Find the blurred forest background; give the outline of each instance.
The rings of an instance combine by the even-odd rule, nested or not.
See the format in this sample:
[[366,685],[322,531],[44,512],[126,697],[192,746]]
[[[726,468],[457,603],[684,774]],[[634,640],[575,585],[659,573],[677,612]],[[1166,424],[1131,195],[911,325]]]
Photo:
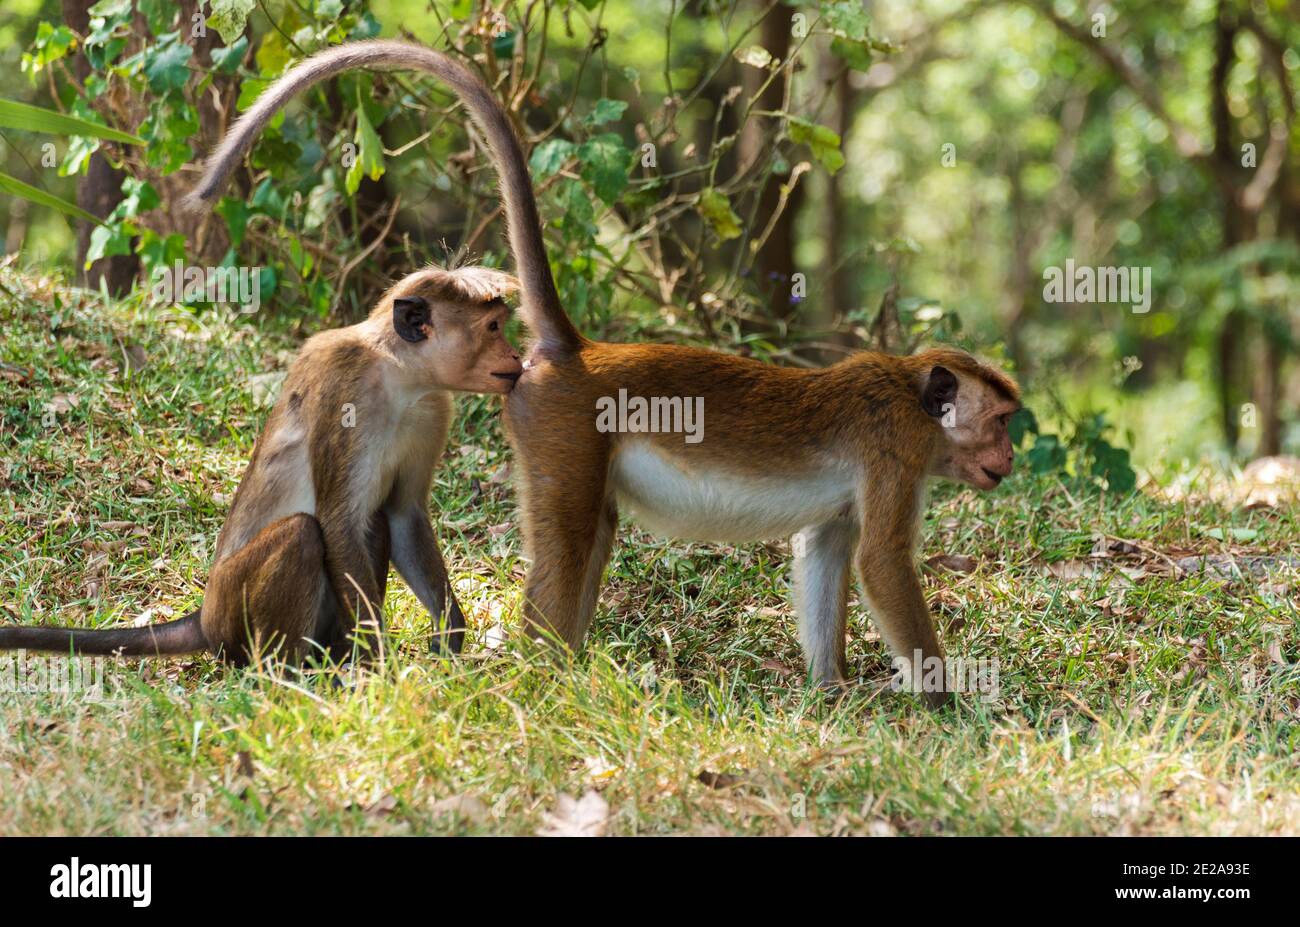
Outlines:
[[[465,256],[508,265],[492,170],[464,117],[441,87],[409,74],[350,74],[307,96],[267,132],[213,216],[180,211],[197,162],[268,81],[311,50],[351,38],[403,35],[465,57],[493,86],[526,139],[561,293],[579,324],[598,338],[694,341],[790,363],[824,363],[865,345],[908,351],[924,337],[953,341],[1002,359],[1029,384],[1043,432],[1029,448],[1034,468],[1086,468],[1103,483],[1125,482],[1129,448],[1139,469],[1177,470],[1186,461],[1235,461],[1300,450],[1300,370],[1295,349],[1300,303],[1300,3],[1295,0],[1060,2],[681,0],[213,0],[7,0],[0,12],[0,99],[43,107],[129,134],[114,141],[51,124],[34,134],[30,113],[6,108],[0,123],[0,221],[7,261],[123,294],[174,262],[261,267],[262,307],[247,324],[315,327],[355,320],[390,279],[424,263]],[[1045,302],[1044,268],[1075,265],[1150,268],[1153,292],[1147,313],[1121,303]],[[102,221],[91,224],[51,197],[76,204]]]

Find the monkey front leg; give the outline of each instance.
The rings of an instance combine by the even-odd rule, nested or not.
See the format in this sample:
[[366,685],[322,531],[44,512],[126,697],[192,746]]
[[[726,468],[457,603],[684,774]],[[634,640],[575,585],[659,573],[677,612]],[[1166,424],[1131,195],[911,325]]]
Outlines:
[[378,651],[378,639],[383,627],[382,593],[372,556],[371,543],[363,531],[337,524],[343,519],[337,518],[321,522],[325,545],[325,566],[340,609],[339,624],[335,630],[334,645],[343,644],[355,633],[361,639],[363,661]]
[[392,560],[399,573],[429,613],[432,621],[432,647],[437,652],[461,653],[466,626],[463,614],[449,582],[447,571],[426,511],[421,507],[391,512],[388,516],[392,540]]
[[[907,674],[914,690],[919,690],[927,676],[925,669],[933,665],[931,658],[937,658],[943,670],[943,654],[912,559],[910,544],[892,543],[884,538],[864,537],[859,546],[858,560],[862,583],[881,635],[895,656],[906,661],[909,667],[921,667],[923,675]],[[924,696],[930,707],[939,707],[951,700],[945,674],[939,691],[925,691]]]

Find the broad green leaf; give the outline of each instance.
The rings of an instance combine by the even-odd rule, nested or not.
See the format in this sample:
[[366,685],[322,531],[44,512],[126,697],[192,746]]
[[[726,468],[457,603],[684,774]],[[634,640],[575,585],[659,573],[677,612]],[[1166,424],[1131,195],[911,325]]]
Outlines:
[[713,187],[701,192],[697,205],[697,209],[720,241],[726,241],[740,236],[742,231],[739,218],[733,210],[726,195]]
[[589,195],[580,183],[567,181],[559,197],[565,206],[565,213],[560,225],[565,238],[571,241],[587,241],[594,237],[597,231],[594,221],[594,210]]
[[503,60],[511,58],[514,53],[516,38],[516,32],[512,30],[504,33],[492,39],[492,47],[495,58],[499,60]]
[[767,68],[772,60],[772,55],[762,46],[753,45],[738,49],[734,52],[734,56],[740,63],[763,69]]
[[1039,434],[1036,438],[1034,446],[1025,454],[1026,460],[1032,472],[1039,474],[1049,473],[1058,471],[1064,467],[1066,462],[1066,450],[1056,435],[1045,435]]
[[254,59],[262,76],[266,78],[272,78],[277,77],[284,71],[292,57],[292,50],[279,31],[271,30],[262,38]]
[[173,172],[194,158],[194,153],[188,143],[189,139],[196,137],[199,131],[198,111],[179,95],[173,94],[152,101],[149,115],[140,127],[140,133],[147,140],[146,163],[167,175]]
[[1136,474],[1129,461],[1129,452],[1125,449],[1116,448],[1103,441],[1098,441],[1093,448],[1093,456],[1092,475],[1105,479],[1113,491],[1124,493],[1131,491],[1136,486]]
[[867,44],[837,37],[832,37],[831,46],[831,52],[844,60],[851,67],[856,70],[865,72],[869,69],[872,63],[871,47]]
[[623,101],[618,101],[602,98],[597,101],[592,111],[584,118],[583,123],[588,126],[597,126],[609,122],[619,120],[629,104]]
[[135,226],[128,222],[96,226],[92,232],[84,268],[89,268],[94,261],[107,257],[131,254],[131,240],[136,232]]
[[814,157],[829,173],[834,174],[844,165],[845,159],[840,149],[841,137],[828,127],[810,122],[790,115],[788,132],[790,139],[796,143],[808,145]]
[[870,17],[862,3],[857,0],[837,0],[837,2],[825,2],[821,4],[821,14],[830,30],[834,35],[857,41],[864,41],[870,38]]
[[577,156],[582,163],[582,176],[592,187],[597,196],[608,205],[614,203],[627,185],[629,173],[631,154],[617,134],[605,133],[593,137],[578,147]]
[[552,138],[537,146],[532,153],[530,160],[530,168],[536,179],[540,180],[548,178],[558,172],[564,164],[576,151],[576,147],[573,143],[563,139]]
[[1038,434],[1038,424],[1034,414],[1028,407],[1023,407],[1014,413],[1008,423],[1008,432],[1013,445],[1019,447],[1021,443],[1028,434]]
[[256,100],[272,83],[271,79],[257,78],[250,78],[241,81],[239,94],[236,103],[236,111],[243,112],[253,105]]
[[156,36],[164,34],[173,24],[180,7],[174,0],[136,0],[139,11],[144,17],[151,33]]
[[1259,535],[1258,529],[1235,527],[1229,528],[1226,533],[1222,527],[1200,528],[1199,533],[1214,540],[1223,541],[1228,537],[1237,542],[1248,542],[1256,540]]
[[226,222],[232,248],[237,248],[242,244],[250,211],[246,202],[242,198],[226,197],[220,201],[215,210]]
[[89,8],[88,12],[90,16],[95,18],[114,19],[129,16],[132,11],[131,0],[101,0]]
[[234,73],[245,56],[249,43],[247,36],[241,36],[237,41],[223,48],[213,48],[210,52],[210,57],[216,70],[222,73]]
[[160,197],[154,187],[146,181],[131,177],[126,177],[123,181],[121,188],[124,197],[117,205],[112,214],[115,218],[127,218],[134,217],[158,207],[161,203]]
[[256,8],[256,0],[211,0],[211,12],[206,22],[217,31],[225,44],[229,46],[242,36],[246,26],[248,15]]
[[82,136],[75,136],[70,139],[64,159],[57,171],[60,176],[73,176],[81,173],[86,169],[92,154],[100,148],[100,140]]
[[179,233],[172,233],[165,238],[161,237],[151,229],[142,228],[135,247],[135,253],[140,256],[147,278],[151,278],[155,267],[171,267],[176,261],[185,259],[185,236]]
[[90,136],[130,144],[144,145],[144,140],[134,135],[83,119],[47,109],[13,101],[0,99],[0,128],[10,128],[66,136]]
[[363,176],[368,176],[373,180],[377,180],[383,175],[385,168],[382,142],[370,122],[363,107],[357,106],[357,126],[354,140],[357,146],[357,154],[345,177],[345,188],[350,196],[355,194]]
[[193,52],[191,47],[179,41],[179,32],[160,37],[157,45],[147,47],[143,54],[143,70],[152,91],[157,94],[162,94],[185,87],[190,72],[188,64]]
[[71,202],[25,183],[5,173],[0,173],[0,190],[11,195],[17,196],[39,205],[49,207],[70,216],[98,224],[100,220]]
[[50,23],[42,21],[38,26],[37,34],[32,46],[33,52],[22,54],[21,70],[36,75],[47,65],[64,57],[75,45],[77,40],[73,32],[64,25],[56,27]]

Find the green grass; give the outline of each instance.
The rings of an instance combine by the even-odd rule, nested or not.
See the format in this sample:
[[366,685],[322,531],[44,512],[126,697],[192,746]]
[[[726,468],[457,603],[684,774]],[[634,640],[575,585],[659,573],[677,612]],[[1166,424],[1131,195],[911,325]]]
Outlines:
[[[1183,573],[1167,563],[1197,553],[1238,559],[1296,553],[1299,534],[1295,507],[1234,511],[1192,496],[1161,500],[1153,488],[1125,500],[1088,495],[1075,486],[1018,474],[993,495],[937,488],[929,504],[921,557],[961,553],[978,562],[973,574],[926,573],[926,586],[951,657],[999,660],[999,697],[963,696],[955,710],[935,715],[889,688],[890,660],[861,607],[852,610],[849,659],[857,685],[838,701],[805,689],[787,590],[789,545],[687,545],[650,538],[625,523],[587,648],[573,665],[557,671],[498,641],[516,625],[523,564],[508,459],[492,400],[466,399],[433,494],[441,536],[473,634],[464,659],[444,663],[427,655],[428,617],[395,575],[386,607],[393,632],[384,665],[352,687],[228,670],[208,659],[108,663],[106,703],[79,694],[0,690],[0,834],[535,833],[562,798],[596,790],[608,808],[608,833],[1190,834],[1300,832],[1296,571]],[[0,270],[0,602],[4,620],[106,626],[178,614],[198,603],[215,536],[265,412],[258,373],[283,369],[301,336],[266,321],[161,311],[130,301],[108,305],[45,281]],[[1139,545],[1093,559],[1098,535]],[[1213,528],[1235,528],[1249,543],[1214,540]]]

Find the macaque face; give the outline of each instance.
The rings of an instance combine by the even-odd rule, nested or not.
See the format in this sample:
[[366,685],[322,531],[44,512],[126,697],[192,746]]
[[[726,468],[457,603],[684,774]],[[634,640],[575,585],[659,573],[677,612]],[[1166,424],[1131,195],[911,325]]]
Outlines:
[[1020,403],[1003,396],[986,383],[975,377],[965,375],[957,376],[939,366],[932,372],[923,401],[927,410],[941,425],[942,442],[931,466],[931,474],[961,482],[979,489],[993,489],[1012,471],[1014,452],[1008,429],[1009,418],[1020,408]]
[[446,388],[466,392],[507,394],[514,387],[524,369],[518,353],[505,336],[505,328],[511,312],[504,302],[498,300],[477,306],[444,306],[436,315],[444,320],[440,327],[444,335],[439,351],[443,355],[442,374]]
[[491,271],[478,269],[464,273],[473,274],[471,281],[481,283],[481,288],[461,298],[448,298],[445,287],[439,290],[436,276],[431,283],[420,275],[412,275],[409,285],[403,284],[392,300],[392,323],[395,333],[403,340],[415,366],[430,385],[454,391],[503,394],[510,392],[524,370],[519,355],[504,334],[511,310],[494,292],[509,291],[509,286],[496,278],[513,283],[513,278]]

